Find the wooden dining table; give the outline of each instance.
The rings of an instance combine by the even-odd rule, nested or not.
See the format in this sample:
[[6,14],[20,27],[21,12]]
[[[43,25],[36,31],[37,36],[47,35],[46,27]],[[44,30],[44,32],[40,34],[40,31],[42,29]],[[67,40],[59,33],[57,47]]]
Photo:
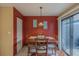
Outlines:
[[[57,40],[55,38],[48,36],[47,36],[43,38],[39,38],[36,36],[30,36],[28,40],[28,47],[30,47],[28,50],[31,48],[29,44],[30,44],[30,43],[34,45],[35,46],[33,47],[37,46],[38,43],[45,45],[46,45],[46,46],[48,49],[47,45],[48,47],[48,44],[53,44],[57,45]],[[47,50],[46,48],[46,52]],[[47,56],[47,52],[46,53]],[[36,47],[36,48],[37,48],[38,47]],[[28,51],[28,53],[29,53],[29,52]],[[37,54],[37,53],[36,52],[36,54]]]
[[[34,40],[38,39],[42,40],[43,39],[47,39],[48,43],[52,43],[58,45],[58,40],[53,37],[49,36],[44,36],[46,37],[41,39],[36,36],[31,36],[27,39],[30,40],[33,42],[37,42]],[[44,42],[43,40],[42,42]],[[39,40],[39,42],[40,42],[40,41]]]

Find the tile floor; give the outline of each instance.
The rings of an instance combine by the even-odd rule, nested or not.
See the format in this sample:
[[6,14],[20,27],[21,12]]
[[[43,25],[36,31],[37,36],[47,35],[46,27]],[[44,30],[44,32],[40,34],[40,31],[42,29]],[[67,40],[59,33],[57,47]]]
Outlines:
[[27,55],[28,51],[28,50],[27,46],[25,46],[19,51],[20,52],[15,55],[18,56],[27,56],[28,54]]

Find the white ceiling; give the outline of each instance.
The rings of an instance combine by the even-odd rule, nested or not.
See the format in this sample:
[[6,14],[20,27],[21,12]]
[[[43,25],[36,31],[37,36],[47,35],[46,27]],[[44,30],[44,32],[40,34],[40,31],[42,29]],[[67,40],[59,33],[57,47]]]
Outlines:
[[40,6],[44,7],[43,8],[42,10],[44,10],[42,12],[43,16],[57,16],[67,9],[69,9],[72,5],[73,7],[74,3],[9,3],[5,4],[7,3],[3,3],[1,4],[0,2],[0,6],[3,7],[12,7],[13,6],[17,9],[25,16],[40,16]]

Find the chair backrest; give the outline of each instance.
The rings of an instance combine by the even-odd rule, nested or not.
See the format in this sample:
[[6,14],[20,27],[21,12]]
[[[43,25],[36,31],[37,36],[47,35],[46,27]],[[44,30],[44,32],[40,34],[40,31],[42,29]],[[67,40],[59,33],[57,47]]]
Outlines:
[[36,40],[34,39],[28,39],[28,45],[36,45]]

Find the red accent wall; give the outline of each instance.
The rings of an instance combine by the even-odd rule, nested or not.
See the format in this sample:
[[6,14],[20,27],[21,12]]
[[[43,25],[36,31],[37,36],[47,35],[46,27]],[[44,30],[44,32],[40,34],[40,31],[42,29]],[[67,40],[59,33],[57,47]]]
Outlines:
[[[57,18],[59,17],[55,16],[24,16],[23,22],[23,26],[24,40],[25,45],[27,41],[29,36],[33,35],[37,35],[41,32],[46,35],[55,37],[57,40],[58,32],[58,27]],[[35,28],[33,28],[33,19],[37,19],[38,23],[41,22],[43,22],[45,19],[48,23],[48,29],[43,30],[45,29],[39,27]]]
[[[17,25],[16,27],[17,23],[17,17],[21,18],[22,20],[23,18],[23,40],[22,38],[23,42],[23,47],[27,42],[28,37],[32,35],[36,35],[40,33],[41,32],[46,35],[52,36],[56,38],[57,40],[58,32],[58,27],[57,18],[59,17],[55,16],[24,16],[15,8],[13,8],[13,37],[14,35],[13,40],[14,38],[13,43],[13,54],[14,56],[17,52],[17,42],[16,44],[17,40],[16,42],[17,36]],[[33,28],[33,19],[37,19],[38,23],[41,22],[43,22],[45,19],[48,23],[48,29],[44,30],[44,29],[39,27],[35,28]]]
[[[21,18],[22,19],[23,19],[23,15],[15,8],[13,8],[13,37],[14,35],[13,40],[13,54],[14,56],[17,52],[17,17]],[[23,40],[23,39],[22,38],[22,40]]]

